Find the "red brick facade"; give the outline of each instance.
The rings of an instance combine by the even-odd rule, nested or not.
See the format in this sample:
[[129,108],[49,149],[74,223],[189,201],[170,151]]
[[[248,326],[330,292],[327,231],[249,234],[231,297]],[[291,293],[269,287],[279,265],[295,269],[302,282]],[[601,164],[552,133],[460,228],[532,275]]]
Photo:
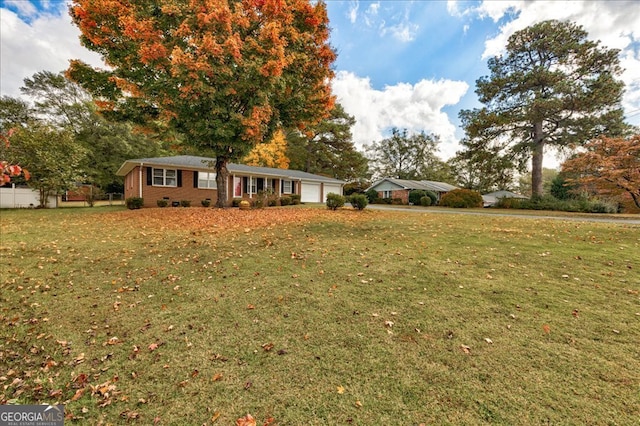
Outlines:
[[[401,190],[395,190],[391,191],[391,197],[389,197],[393,200],[397,199],[401,199],[402,200],[402,204],[409,204],[409,190],[403,189],[399,189]],[[382,191],[378,191],[378,197],[381,198],[385,198],[384,196],[384,192]]]
[[[144,207],[157,207],[157,200],[168,199],[170,205],[174,202],[189,201],[193,207],[201,206],[202,200],[210,199],[213,206],[217,201],[217,189],[198,188],[198,182],[194,182],[196,172],[189,170],[178,170],[177,186],[159,186],[153,184],[152,167],[142,167],[138,166],[126,175],[124,185],[125,198],[140,197],[144,199]],[[234,198],[255,198],[256,194],[247,190],[246,183],[247,176],[235,175],[242,182],[241,197],[235,196],[233,186],[234,176],[230,173],[227,186],[228,202]],[[269,179],[276,194],[280,194],[280,179]],[[299,193],[299,182],[293,181],[292,186],[293,193]],[[267,184],[265,178],[253,177],[257,179],[262,179],[257,189]]]

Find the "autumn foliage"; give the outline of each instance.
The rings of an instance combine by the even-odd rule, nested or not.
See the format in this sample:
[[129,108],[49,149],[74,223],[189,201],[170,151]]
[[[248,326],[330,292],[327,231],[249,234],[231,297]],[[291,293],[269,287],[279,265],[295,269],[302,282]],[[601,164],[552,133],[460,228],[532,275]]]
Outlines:
[[328,42],[329,30],[325,3],[306,0],[208,0],[141,2],[125,2],[106,0],[73,0],[70,10],[72,18],[81,31],[81,40],[86,47],[102,55],[110,71],[97,70],[79,61],[72,61],[68,74],[100,100],[99,107],[109,116],[146,123],[157,120],[169,124],[184,135],[188,143],[202,152],[213,153],[217,158],[219,200],[226,200],[226,165],[229,160],[241,160],[255,144],[268,140],[279,127],[305,128],[324,118],[335,102],[329,87],[335,54]]
[[244,163],[251,166],[268,167],[283,169],[289,169],[289,159],[286,154],[287,148],[287,143],[284,134],[280,129],[273,136],[270,141],[261,144],[257,144],[247,156],[243,160]]
[[[10,164],[9,161],[0,159],[0,186],[10,183],[12,177],[16,177],[22,174],[26,180],[30,179],[29,171],[16,164]],[[14,132],[12,128],[5,134],[0,134],[0,144],[4,145],[4,147],[9,148],[10,144],[9,139]]]
[[640,135],[635,135],[630,138],[609,138],[605,137],[593,140],[586,144],[586,151],[581,153],[570,159],[563,164],[563,170],[577,177],[568,180],[579,184],[588,191],[600,195],[618,198],[630,197],[636,207],[640,209]]

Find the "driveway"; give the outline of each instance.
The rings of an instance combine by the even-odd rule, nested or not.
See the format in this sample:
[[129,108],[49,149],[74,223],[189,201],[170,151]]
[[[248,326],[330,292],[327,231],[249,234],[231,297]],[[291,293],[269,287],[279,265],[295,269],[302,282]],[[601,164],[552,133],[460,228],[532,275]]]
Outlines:
[[592,216],[584,214],[577,214],[574,216],[568,216],[537,214],[527,214],[507,213],[503,210],[499,211],[488,209],[485,211],[462,209],[445,209],[434,207],[429,208],[413,206],[397,206],[374,204],[368,204],[367,209],[386,211],[397,211],[411,213],[434,214],[459,214],[483,216],[494,216],[511,217],[527,219],[544,219],[583,222],[594,222],[633,225],[640,225],[640,215],[637,219],[629,216],[617,217],[610,215],[599,216],[595,214]]

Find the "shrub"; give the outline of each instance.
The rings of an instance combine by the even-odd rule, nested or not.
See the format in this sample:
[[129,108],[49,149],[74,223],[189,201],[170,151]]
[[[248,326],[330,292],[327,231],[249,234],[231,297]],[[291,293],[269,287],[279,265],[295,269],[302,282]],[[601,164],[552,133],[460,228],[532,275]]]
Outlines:
[[426,196],[428,196],[431,200],[431,204],[429,205],[434,205],[434,206],[438,204],[438,196],[435,192],[428,190],[426,192]]
[[289,196],[282,196],[280,199],[280,205],[283,206],[287,206],[291,204],[292,202],[292,198]]
[[426,207],[430,206],[432,203],[432,199],[428,196],[424,195],[426,196],[421,197],[420,200],[420,205]]
[[180,203],[181,206],[184,207],[190,207],[191,205],[191,201],[189,200],[181,200]]
[[422,190],[410,190],[408,199],[410,204],[415,205],[420,205],[422,201],[420,201],[422,197],[427,196],[426,191]]
[[535,197],[531,199],[523,199],[503,198],[498,200],[495,207],[503,208],[537,210],[543,210],[590,213],[616,213],[618,209],[618,204],[597,199],[590,200],[584,197],[577,199],[558,199],[552,196],[545,196],[541,197]]
[[369,203],[373,204],[379,202],[379,198],[378,193],[374,188],[367,190],[365,194],[368,199]]
[[143,198],[139,197],[130,197],[125,200],[125,204],[128,209],[139,209],[144,205],[144,201]]
[[210,207],[211,203],[211,199],[203,199],[205,200],[201,200],[201,205],[204,207]]
[[232,200],[232,207],[239,207],[239,205],[242,200],[242,198],[235,198],[233,199]]
[[165,198],[157,200],[157,206],[162,208],[163,207],[167,207],[169,204],[169,200]]
[[381,203],[386,204],[390,204],[388,205],[392,204],[392,199],[390,198],[383,198],[379,201],[381,201]]
[[265,197],[258,196],[258,197],[252,200],[251,203],[252,208],[254,208],[261,209],[265,207],[266,199]]
[[467,189],[455,189],[443,195],[440,201],[440,206],[459,208],[465,208],[482,207],[483,201],[481,194],[476,191],[474,191]]
[[391,204],[396,205],[402,205],[404,204],[404,200],[401,198],[394,198],[391,200]]
[[346,201],[344,196],[338,194],[332,193],[328,193],[327,196],[326,203],[327,207],[331,210],[336,210],[339,208],[344,206],[345,202]]
[[349,201],[355,209],[362,210],[368,205],[368,199],[366,195],[362,194],[354,193],[349,197]]
[[293,194],[290,196],[291,200],[291,204],[296,205],[302,204],[301,203],[301,195],[299,194]]

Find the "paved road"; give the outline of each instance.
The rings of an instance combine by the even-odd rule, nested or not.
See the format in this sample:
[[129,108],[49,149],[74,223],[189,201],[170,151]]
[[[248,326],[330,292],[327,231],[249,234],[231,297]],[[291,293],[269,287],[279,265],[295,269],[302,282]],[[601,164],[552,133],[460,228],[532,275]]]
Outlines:
[[489,211],[483,212],[483,211],[460,209],[450,209],[444,210],[436,208],[406,207],[396,207],[387,205],[373,204],[368,204],[367,209],[377,210],[396,211],[411,213],[436,214],[460,214],[484,216],[496,216],[511,217],[527,219],[544,219],[570,221],[585,222],[595,222],[634,225],[640,225],[640,216],[638,219],[632,218],[618,218],[611,216],[556,216],[540,214],[540,215],[501,213],[503,212]]

